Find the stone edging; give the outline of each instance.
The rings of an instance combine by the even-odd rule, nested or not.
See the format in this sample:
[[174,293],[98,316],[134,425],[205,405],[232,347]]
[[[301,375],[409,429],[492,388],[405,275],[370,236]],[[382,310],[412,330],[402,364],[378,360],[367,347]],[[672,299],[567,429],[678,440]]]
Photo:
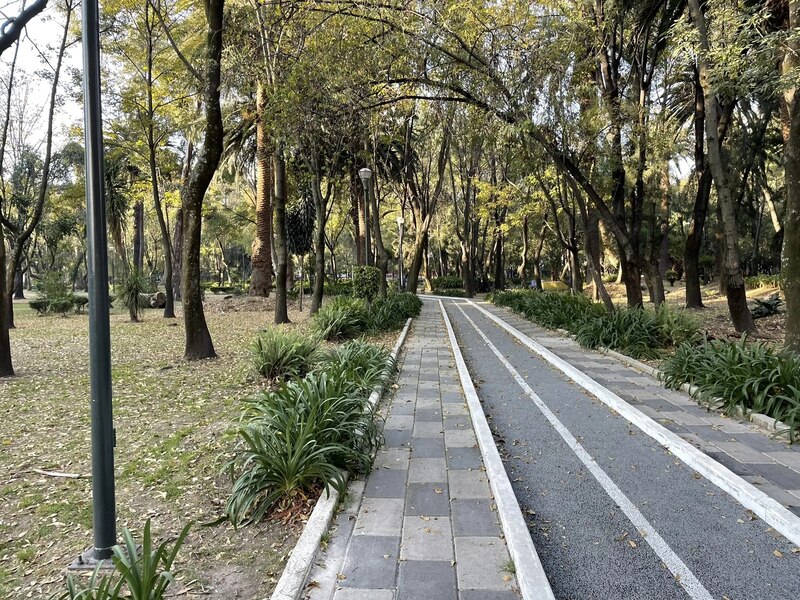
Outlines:
[[[337,491],[329,488],[316,504],[293,550],[274,591],[271,596],[271,600],[298,600],[305,587],[306,581],[312,565],[318,551],[322,537],[328,529],[339,502],[339,495]],[[392,359],[396,360],[410,328],[413,319],[409,318],[399,336],[391,354]],[[374,410],[382,395],[388,381],[388,379],[375,386],[368,400],[370,407]]]

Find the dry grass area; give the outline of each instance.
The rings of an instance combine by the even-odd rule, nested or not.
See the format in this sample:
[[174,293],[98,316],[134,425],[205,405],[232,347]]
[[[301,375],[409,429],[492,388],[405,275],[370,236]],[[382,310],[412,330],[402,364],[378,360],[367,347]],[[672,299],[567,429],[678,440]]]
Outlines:
[[[271,522],[235,531],[230,525],[202,526],[220,516],[231,483],[222,471],[231,450],[241,398],[254,393],[259,385],[249,368],[247,347],[256,332],[272,322],[272,299],[208,297],[206,315],[219,359],[190,363],[183,360],[183,322],[164,320],[160,311],[147,310],[142,324],[130,324],[123,310],[114,309],[111,319],[114,389],[114,420],[117,431],[116,468],[118,524],[139,532],[146,518],[152,517],[154,532],[161,540],[176,535],[187,521],[195,523],[178,560],[179,578],[171,592],[186,597],[223,599],[267,597],[302,526]],[[0,599],[46,598],[62,588],[65,566],[91,544],[91,465],[88,364],[88,316],[36,317],[24,302],[16,305],[17,329],[12,332],[13,355],[18,377],[0,383]],[[295,326],[307,319],[308,302],[303,313],[289,310]],[[42,475],[34,470],[76,474],[80,479]]]
[[[714,337],[736,339],[740,337],[732,326],[725,296],[720,293],[716,282],[702,287],[702,296],[705,309],[693,309],[689,311],[700,321],[702,328]],[[784,337],[785,311],[780,314],[756,320],[757,331],[756,335],[751,337],[781,343]],[[670,287],[669,282],[665,282],[665,292],[667,304],[675,308],[683,308],[685,304],[685,287],[683,281],[676,281],[674,287]],[[605,284],[616,305],[625,306],[625,289],[623,285],[613,284]],[[764,299],[779,291],[776,287],[764,287],[747,291],[748,299]],[[643,291],[646,301],[648,297],[647,292]]]

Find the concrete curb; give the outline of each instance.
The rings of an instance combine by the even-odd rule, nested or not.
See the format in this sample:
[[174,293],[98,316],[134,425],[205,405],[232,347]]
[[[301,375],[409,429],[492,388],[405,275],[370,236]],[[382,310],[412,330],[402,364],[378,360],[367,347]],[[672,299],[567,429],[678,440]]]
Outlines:
[[679,459],[724,491],[795,544],[800,545],[800,518],[772,498],[649,417],[575,367],[489,311],[470,301],[469,304],[481,312],[535,353],[554,366],[625,419],[663,446]]
[[470,412],[473,425],[497,508],[504,534],[515,569],[515,573],[523,600],[554,600],[554,596],[546,575],[531,538],[530,534],[494,440],[485,415],[455,337],[454,330],[440,298],[439,305],[447,330],[456,365]]
[[[329,527],[339,502],[339,495],[337,491],[332,489],[327,489],[317,502],[294,548],[272,595],[270,600],[298,600],[304,589],[311,567],[319,549],[322,537]],[[410,328],[412,320],[410,317],[399,335],[391,353],[392,360],[396,360]],[[374,388],[368,400],[371,410],[374,410],[382,395],[388,381],[388,377]]]

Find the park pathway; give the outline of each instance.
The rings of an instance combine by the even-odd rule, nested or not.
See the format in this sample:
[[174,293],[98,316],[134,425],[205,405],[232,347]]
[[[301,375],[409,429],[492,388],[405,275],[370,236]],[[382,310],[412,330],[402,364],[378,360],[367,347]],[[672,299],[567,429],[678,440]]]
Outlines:
[[327,551],[322,553],[310,577],[305,597],[314,600],[508,600],[517,599],[515,578],[454,361],[441,312],[436,304],[427,300],[421,315],[414,323],[402,356],[397,390],[385,409],[384,444],[366,481],[350,484],[353,497],[363,488],[363,498],[350,504],[337,516]]
[[[318,556],[303,597],[312,600],[507,600],[518,597],[516,579],[463,395],[474,385],[554,597],[565,600],[604,598],[632,600],[795,600],[800,597],[800,452],[750,424],[705,410],[684,393],[665,390],[657,381],[608,355],[581,349],[576,343],[486,303],[428,297],[407,341],[395,394],[385,405],[385,443],[367,480],[351,482],[351,497],[337,517],[325,551]],[[466,369],[457,370],[444,319],[450,323]]]

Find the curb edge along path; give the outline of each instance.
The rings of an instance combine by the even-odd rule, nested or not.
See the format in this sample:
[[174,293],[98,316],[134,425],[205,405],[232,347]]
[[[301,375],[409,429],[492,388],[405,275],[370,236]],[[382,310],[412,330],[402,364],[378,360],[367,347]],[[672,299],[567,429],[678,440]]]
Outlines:
[[[292,551],[274,591],[270,596],[271,600],[297,600],[303,592],[314,560],[318,552],[323,535],[327,532],[334,514],[339,504],[339,493],[335,490],[328,488],[325,495],[319,498],[295,546]],[[411,326],[412,320],[410,317],[398,337],[391,353],[392,360],[396,361]],[[387,386],[388,378],[374,388],[368,400],[370,408],[374,411]]]
[[515,567],[515,572],[522,597],[526,600],[553,600],[554,596],[539,558],[493,437],[481,404],[457,341],[451,322],[445,310],[443,302],[440,298],[438,303],[448,334],[449,341],[455,360],[456,366],[469,409],[473,425],[495,501],[508,548]]
[[763,520],[796,545],[800,545],[800,518],[769,496],[643,413],[581,371],[499,317],[471,300],[467,300],[467,304],[471,305],[529,349],[555,367],[576,383],[668,450],[674,455]]

